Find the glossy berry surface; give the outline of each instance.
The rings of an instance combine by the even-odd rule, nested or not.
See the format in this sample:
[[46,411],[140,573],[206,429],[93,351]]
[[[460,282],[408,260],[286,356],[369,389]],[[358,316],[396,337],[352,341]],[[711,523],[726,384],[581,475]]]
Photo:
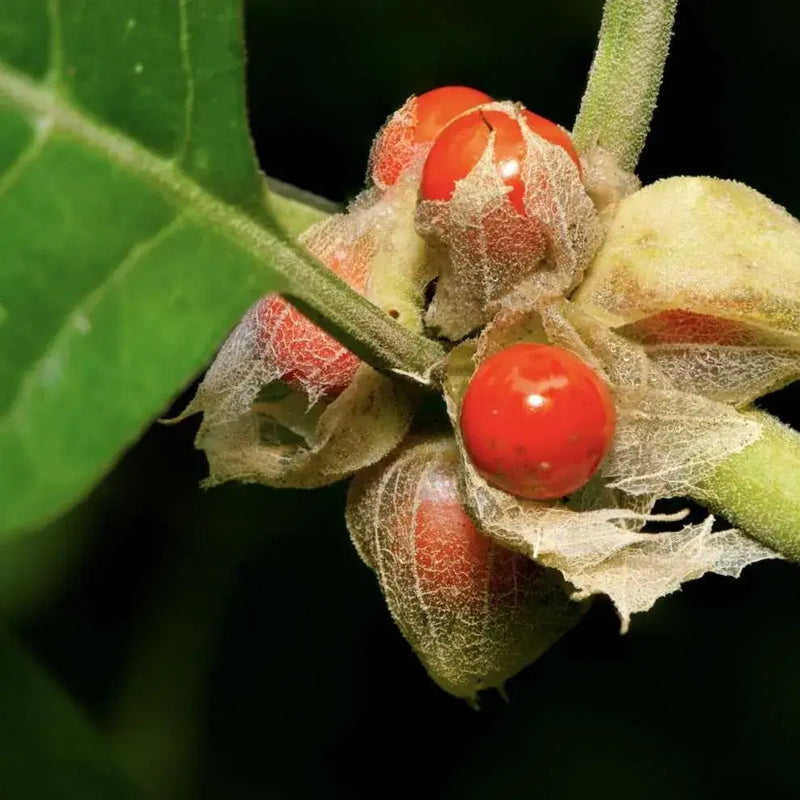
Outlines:
[[[520,214],[525,215],[524,201],[525,187],[521,172],[527,149],[519,121],[505,110],[481,109],[455,119],[437,137],[425,161],[420,192],[423,199],[444,201],[451,200],[457,181],[465,179],[481,158],[489,143],[490,133],[494,131],[494,162],[500,176],[510,190],[508,197],[512,205]],[[580,160],[568,135],[554,123],[527,110],[522,110],[522,116],[531,131],[564,149],[580,171]]]
[[492,98],[478,90],[462,86],[447,86],[435,89],[413,98],[390,119],[378,135],[372,154],[372,175],[375,183],[384,188],[395,184],[402,173],[451,121],[460,114],[482,104],[491,102]]
[[474,373],[463,399],[460,424],[465,447],[476,469],[489,484],[520,497],[539,500],[554,499],[567,495],[583,486],[597,470],[611,445],[616,421],[614,401],[610,391],[598,374],[582,360],[567,350],[550,345],[522,343],[507,348],[486,359]]
[[[357,357],[334,338],[312,322],[292,305],[277,294],[262,299],[257,311],[259,345],[280,375],[282,380],[293,388],[310,394],[332,397],[342,392],[352,380],[361,362]],[[357,290],[363,292],[366,286],[368,262],[366,248],[357,244],[341,244],[324,262],[331,270]]]

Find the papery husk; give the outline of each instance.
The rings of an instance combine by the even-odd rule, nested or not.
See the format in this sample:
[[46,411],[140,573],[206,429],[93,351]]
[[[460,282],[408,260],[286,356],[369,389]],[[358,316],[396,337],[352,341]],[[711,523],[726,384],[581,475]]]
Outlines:
[[[760,395],[779,388],[800,375],[800,223],[774,202],[741,183],[704,177],[676,177],[657,182],[620,201],[603,245],[573,299],[579,306],[644,346],[650,360],[675,382],[686,381],[705,395],[732,404],[745,405]],[[663,316],[680,310],[689,322],[664,324]],[[716,343],[710,334],[721,319],[730,323]],[[661,338],[653,332],[660,327]]]
[[604,228],[609,226],[613,220],[620,202],[641,188],[641,184],[636,175],[621,168],[613,155],[599,146],[595,146],[581,154],[584,189],[593,202]]
[[[182,416],[202,411],[203,418],[195,444],[207,453],[210,471],[207,486],[230,480],[260,482],[270,486],[312,488],[332,483],[381,459],[404,439],[410,425],[417,394],[362,364],[345,390],[333,398],[326,397],[322,383],[308,382],[298,388],[281,385],[282,372],[272,349],[271,338],[259,332],[264,320],[257,304],[248,312],[220,350],[191,403]],[[425,287],[430,280],[423,243],[414,230],[415,185],[404,180],[386,193],[366,192],[354,201],[347,213],[334,215],[311,227],[299,239],[321,259],[337,247],[369,238],[370,258],[364,294],[410,329],[420,331]],[[262,396],[266,388],[268,396],[277,388],[280,399]]]
[[[445,691],[474,703],[479,691],[502,687],[505,681],[538,657],[580,618],[585,608],[568,600],[558,575],[490,542],[484,563],[461,559],[459,551],[421,571],[417,549],[419,528],[431,522],[420,517],[421,504],[432,496],[443,503],[460,503],[457,490],[458,456],[452,437],[411,442],[386,461],[358,475],[352,483],[347,504],[347,525],[360,556],[375,572],[393,619],[432,677]],[[448,519],[445,515],[439,535],[446,535]],[[423,528],[422,537],[433,533]]]
[[706,177],[672,177],[652,184],[622,200],[604,243],[574,298],[615,328],[668,309],[681,309],[748,322],[793,337],[800,335],[800,264],[796,255],[800,250],[800,223],[778,205],[742,183]]
[[651,363],[677,385],[690,384],[695,392],[738,407],[746,406],[760,396],[776,390],[800,377],[800,344],[782,333],[747,323],[716,316],[676,310],[659,313],[616,329],[621,335],[641,345]]
[[679,517],[666,518],[650,514],[656,498],[683,495],[697,488],[722,460],[744,449],[760,437],[760,424],[737,413],[733,407],[692,391],[691,382],[683,381],[679,387],[650,361],[642,347],[621,337],[569,301],[554,301],[537,310],[504,312],[485,330],[479,341],[462,345],[450,355],[446,396],[453,425],[457,432],[461,398],[476,364],[497,350],[519,341],[549,342],[575,352],[599,372],[611,385],[617,410],[617,429],[612,447],[597,476],[585,489],[560,502],[538,502],[517,498],[491,486],[474,470],[461,444],[464,501],[482,527],[496,541],[559,571],[573,587],[575,600],[602,593],[611,599],[619,614],[623,631],[628,629],[631,614],[649,609],[659,597],[677,590],[682,583],[710,571],[737,576],[747,564],[778,555],[735,530],[712,532],[713,518],[666,533],[641,533],[642,526],[654,520],[678,522]]
[[198,445],[206,452],[210,473],[203,485],[212,486],[228,481],[255,482],[277,487],[316,488],[338,481],[381,459],[402,441],[410,426],[414,400],[411,390],[399,385],[364,364],[358,371],[352,383],[332,402],[298,413],[301,407],[307,409],[307,400],[294,392],[278,403],[254,403],[254,409],[227,421],[206,427],[198,437]]
[[[367,183],[373,182],[380,191],[386,190],[398,180],[404,171],[409,171],[418,176],[421,170],[424,159],[431,146],[430,141],[418,142],[413,134],[417,123],[417,96],[412,95],[394,112],[388,117],[374,138],[370,150],[367,171]],[[391,180],[388,184],[381,179],[380,171],[376,166],[387,159],[391,164]]]
[[438,276],[436,291],[425,318],[427,325],[449,339],[457,340],[489,321],[500,308],[565,294],[577,285],[602,239],[602,226],[593,204],[582,183],[579,171],[565,150],[530,131],[513,102],[485,104],[483,110],[505,112],[519,121],[528,152],[519,172],[526,190],[523,201],[527,216],[523,218],[507,199],[509,188],[500,177],[493,157],[495,132],[491,132],[483,156],[465,179],[456,182],[454,193],[448,201],[420,200],[417,210],[418,229],[431,246],[431,258]]

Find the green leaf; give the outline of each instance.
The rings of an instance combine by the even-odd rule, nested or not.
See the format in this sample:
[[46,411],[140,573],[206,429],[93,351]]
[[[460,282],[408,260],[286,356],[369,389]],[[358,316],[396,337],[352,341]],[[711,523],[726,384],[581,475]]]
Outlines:
[[[0,465],[0,531],[32,526],[62,510],[76,495],[86,490],[204,363],[244,309],[260,295],[282,284],[251,248],[243,248],[230,233],[234,226],[271,222],[263,202],[263,188],[246,129],[238,4],[227,0],[206,0],[202,3],[145,0],[91,5],[75,0],[5,0],[0,33]],[[277,241],[264,231],[264,248]]]
[[143,796],[113,761],[102,740],[60,689],[41,669],[38,664],[4,633],[0,633],[0,786],[0,797],[16,800],[40,800],[45,797],[61,800],[134,800]]
[[[247,307],[269,291],[283,291],[324,326],[344,336],[357,354],[384,368],[401,372],[426,383],[442,354],[437,344],[409,333],[289,241],[265,203],[265,189],[252,152],[245,121],[240,8],[239,0],[129,0],[125,4],[56,0],[5,0],[0,28],[0,465],[0,533],[32,527],[61,511],[103,474],[118,454],[201,367]],[[295,229],[304,217],[296,202],[275,195],[269,205]]]

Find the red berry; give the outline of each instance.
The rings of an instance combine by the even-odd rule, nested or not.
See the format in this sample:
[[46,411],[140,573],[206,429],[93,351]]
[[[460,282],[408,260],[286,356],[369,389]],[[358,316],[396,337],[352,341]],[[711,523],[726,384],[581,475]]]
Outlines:
[[[490,133],[494,131],[494,161],[499,175],[510,190],[508,197],[513,207],[522,215],[526,216],[524,205],[525,186],[521,176],[522,164],[526,157],[526,143],[518,120],[505,111],[492,109],[480,109],[455,119],[437,137],[427,156],[422,172],[421,195],[424,200],[448,201],[452,197],[457,181],[465,179],[481,158],[489,142]],[[568,135],[554,123],[527,110],[521,110],[522,115],[530,130],[566,151],[580,172],[580,160]]]
[[515,589],[517,581],[533,579],[541,569],[528,558],[501,547],[494,543],[477,529],[459,501],[456,469],[428,473],[425,481],[420,483],[415,500],[418,505],[415,520],[416,579],[421,591],[463,610],[472,605],[491,603],[501,606],[505,597],[507,601],[517,600]]
[[392,617],[433,678],[445,691],[472,700],[484,689],[503,686],[504,681],[529,664],[577,620],[581,608],[567,599],[560,581],[544,567],[524,555],[506,549],[480,533],[462,506],[459,490],[458,452],[452,438],[418,440],[396,451],[391,457],[356,476],[350,487],[346,516],[348,528],[361,557],[375,571]]
[[592,477],[610,448],[615,428],[616,412],[611,392],[597,373],[578,357],[566,350],[550,345],[523,343],[508,347],[485,360],[478,368],[471,380],[463,399],[460,422],[465,448],[478,472],[492,485],[520,497],[539,500],[559,498],[580,488]]
[[419,157],[447,124],[460,114],[484,103],[491,102],[491,98],[483,92],[464,86],[448,86],[435,89],[411,99],[389,119],[376,138],[371,155],[371,169],[374,182],[382,188],[395,184],[403,171]]
[[696,344],[746,345],[752,341],[753,333],[745,323],[705,314],[697,313],[680,309],[670,309],[640,320],[625,327],[623,332],[640,342],[648,345],[689,343]]
[[[257,309],[259,345],[264,355],[281,376],[281,380],[296,389],[311,395],[334,396],[340,393],[349,385],[361,363],[357,357],[330,335],[317,326],[287,301],[277,295],[270,295],[262,300]],[[331,270],[357,290],[363,292],[367,282],[368,250],[361,242],[339,244],[323,261]]]

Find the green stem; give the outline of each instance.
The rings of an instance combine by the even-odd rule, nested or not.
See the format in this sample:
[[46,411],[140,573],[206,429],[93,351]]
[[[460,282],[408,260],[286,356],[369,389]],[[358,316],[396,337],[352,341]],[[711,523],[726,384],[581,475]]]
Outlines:
[[580,109],[574,126],[573,137],[579,149],[584,152],[597,145],[612,153],[622,168],[633,171],[643,148],[655,106],[667,55],[677,0],[606,0],[597,49]]
[[[437,368],[444,356],[444,350],[434,341],[410,332],[350,287],[293,241],[277,220],[256,219],[207,192],[173,162],[165,160],[123,134],[99,124],[74,108],[48,85],[39,84],[20,74],[4,68],[0,72],[0,99],[30,117],[48,119],[54,128],[104,155],[120,167],[129,169],[174,199],[180,207],[193,209],[210,226],[239,245],[250,256],[263,261],[273,287],[276,272],[282,279],[283,293],[316,323],[333,334],[364,360],[384,371],[405,376],[427,387],[437,382]],[[265,191],[267,205],[275,205],[274,196]]]
[[792,560],[800,560],[800,434],[761,411],[747,411],[748,415],[758,420],[762,425],[763,434],[758,441],[726,460],[697,490],[695,499],[722,515],[744,532]]

